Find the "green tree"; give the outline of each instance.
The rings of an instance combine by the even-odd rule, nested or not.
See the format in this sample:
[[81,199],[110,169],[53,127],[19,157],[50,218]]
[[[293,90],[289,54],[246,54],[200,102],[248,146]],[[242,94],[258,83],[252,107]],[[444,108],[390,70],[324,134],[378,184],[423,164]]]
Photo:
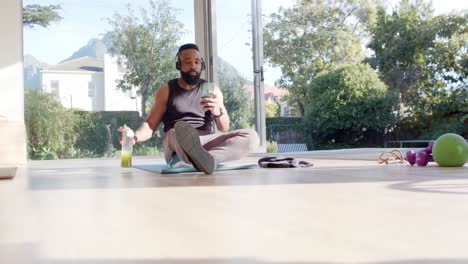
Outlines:
[[391,130],[396,121],[394,110],[396,103],[396,97],[393,93],[389,93],[386,86],[370,66],[363,64],[342,66],[327,72],[321,73],[314,79],[308,92],[305,122],[312,131],[312,136],[320,146],[331,142],[355,145],[369,142],[369,137],[379,135],[377,139],[382,140],[385,133]]
[[282,75],[278,82],[279,86],[288,88],[290,95],[288,103],[299,109],[300,113],[304,114],[308,87],[318,73],[331,68],[334,65],[360,62],[364,58],[361,47],[362,39],[368,35],[367,28],[375,22],[375,9],[368,0],[300,0],[292,8],[280,8],[278,12],[271,15],[270,20],[265,26],[264,39],[265,59],[274,66],[280,67]]
[[273,102],[269,101],[265,103],[265,113],[266,117],[279,117],[280,111],[280,106],[275,102]]
[[246,81],[235,68],[218,57],[218,65],[217,69],[218,79],[218,85],[223,93],[225,105],[229,113],[231,121],[231,129],[247,128],[252,126],[254,115],[253,101],[246,92],[244,88]]
[[23,26],[26,26],[32,28],[36,26],[40,26],[45,28],[49,26],[53,22],[58,22],[64,18],[59,15],[58,11],[62,9],[60,5],[53,5],[43,6],[36,4],[28,5],[23,7]]
[[64,108],[54,95],[36,90],[25,90],[25,122],[28,133],[28,146],[29,158],[34,159],[57,159],[69,156],[70,150],[73,150],[76,139],[76,134],[74,128],[76,120],[72,111]]
[[391,15],[387,15],[385,9],[381,8],[378,11],[378,22],[372,32],[372,39],[368,46],[375,52],[370,61],[372,66],[380,71],[383,80],[390,88],[402,94],[403,103],[413,100],[418,97],[417,89],[410,89],[414,86],[421,86],[423,81],[428,81],[423,76],[428,74],[425,68],[427,62],[424,53],[432,46],[435,35],[431,28],[429,19],[432,13],[431,6],[420,0],[415,5],[411,5],[410,1],[404,0],[400,3],[400,10],[394,10]]
[[378,12],[378,22],[372,30],[372,39],[368,46],[375,54],[368,60],[374,68],[379,70],[383,81],[388,85],[391,90],[400,94],[399,126],[397,132],[398,136],[404,138],[414,138],[425,130],[430,130],[442,121],[452,118],[456,125],[462,123],[466,118],[468,99],[467,79],[468,69],[468,56],[466,52],[468,48],[468,14],[458,15],[452,14],[433,17],[431,3],[421,0],[402,0],[397,8],[389,15],[382,8]]
[[134,11],[128,6],[129,15],[123,16],[117,13],[107,21],[113,26],[112,37],[112,44],[111,53],[118,56],[121,62],[125,64],[127,70],[122,79],[118,83],[118,88],[124,91],[128,91],[136,88],[136,93],[142,97],[142,112],[145,116],[147,112],[147,106],[152,104],[153,96],[154,92],[177,74],[174,68],[174,54],[177,49],[176,43],[178,42],[182,33],[183,24],[176,19],[176,14],[177,10],[170,6],[168,0],[149,1],[150,6],[148,10],[144,9],[140,9],[141,19],[134,15]]

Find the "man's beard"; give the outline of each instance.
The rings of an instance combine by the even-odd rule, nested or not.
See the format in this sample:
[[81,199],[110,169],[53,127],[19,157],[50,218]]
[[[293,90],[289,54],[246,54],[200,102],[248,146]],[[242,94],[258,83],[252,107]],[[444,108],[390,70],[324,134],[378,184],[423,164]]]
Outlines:
[[[185,72],[184,73],[181,69],[180,72],[182,78],[186,83],[190,85],[194,85],[198,84],[199,80],[200,80],[201,72],[199,73],[195,71]],[[196,75],[192,75],[191,72],[196,72]]]

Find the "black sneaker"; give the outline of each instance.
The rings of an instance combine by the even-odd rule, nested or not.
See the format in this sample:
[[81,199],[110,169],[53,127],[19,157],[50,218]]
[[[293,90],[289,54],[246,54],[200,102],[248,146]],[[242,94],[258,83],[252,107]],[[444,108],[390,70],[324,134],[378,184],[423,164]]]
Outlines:
[[216,162],[213,156],[207,151],[202,147],[199,136],[198,132],[189,123],[182,121],[178,121],[174,126],[176,138],[181,147],[192,163],[195,168],[207,174],[212,174],[216,168]]

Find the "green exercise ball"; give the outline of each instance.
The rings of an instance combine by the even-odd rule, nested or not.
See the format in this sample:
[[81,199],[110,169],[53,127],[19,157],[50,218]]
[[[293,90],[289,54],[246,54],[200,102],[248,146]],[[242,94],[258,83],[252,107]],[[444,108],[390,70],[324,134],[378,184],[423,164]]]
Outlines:
[[457,134],[452,133],[448,133],[439,137],[436,141],[433,146],[432,153],[434,161],[438,163],[441,167],[459,167],[463,166],[468,159],[468,144],[465,139],[461,136]]

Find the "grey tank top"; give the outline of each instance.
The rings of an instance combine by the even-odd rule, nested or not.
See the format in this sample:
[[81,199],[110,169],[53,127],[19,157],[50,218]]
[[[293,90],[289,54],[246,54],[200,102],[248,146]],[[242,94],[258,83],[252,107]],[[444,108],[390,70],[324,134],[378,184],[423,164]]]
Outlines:
[[192,125],[195,128],[199,130],[210,132],[212,131],[212,122],[213,120],[210,113],[203,111],[200,105],[202,90],[200,86],[205,80],[201,79],[198,85],[191,90],[185,90],[178,85],[177,79],[173,79],[168,82],[169,89],[169,93],[166,111],[163,117],[164,132],[166,132],[173,128],[177,121],[185,121]]

